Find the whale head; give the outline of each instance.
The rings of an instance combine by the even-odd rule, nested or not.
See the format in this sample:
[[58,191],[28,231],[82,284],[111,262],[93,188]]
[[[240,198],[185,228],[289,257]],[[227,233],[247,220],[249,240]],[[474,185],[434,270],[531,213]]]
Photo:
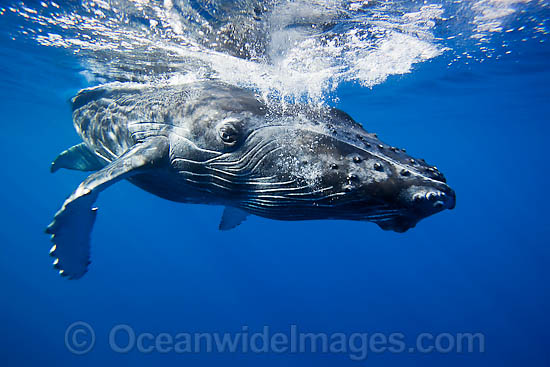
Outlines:
[[210,198],[212,202],[240,208],[250,213],[269,218],[283,220],[338,219],[369,221],[378,224],[382,229],[403,232],[413,227],[422,219],[455,206],[455,194],[437,168],[410,156],[402,149],[383,143],[377,136],[366,131],[347,114],[337,109],[324,107],[320,108],[301,105],[267,105],[251,93],[228,87],[209,91],[208,95],[195,104],[188,116],[191,126],[187,141],[192,141],[193,145],[186,144],[180,155],[187,157],[180,165],[182,174],[192,174],[191,184]]

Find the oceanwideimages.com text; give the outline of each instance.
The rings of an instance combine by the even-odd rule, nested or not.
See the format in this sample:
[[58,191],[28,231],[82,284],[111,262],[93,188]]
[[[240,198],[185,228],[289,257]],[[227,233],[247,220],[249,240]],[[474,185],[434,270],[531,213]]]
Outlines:
[[[245,325],[235,332],[176,332],[178,333],[140,331],[127,324],[118,324],[111,328],[101,341],[107,343],[111,350],[116,353],[171,353],[182,354],[205,353],[273,353],[277,354],[298,353],[320,353],[343,354],[354,360],[365,360],[369,354],[398,353],[483,353],[485,349],[485,336],[480,332],[441,333],[420,333],[411,339],[401,332],[386,333],[376,332],[371,333],[363,332],[317,332],[301,330],[297,325],[291,325],[285,330],[274,330],[269,326],[264,326],[258,330]],[[65,343],[68,350],[75,354],[85,354],[91,352],[97,341],[95,332],[91,325],[79,320],[68,327],[65,334]]]

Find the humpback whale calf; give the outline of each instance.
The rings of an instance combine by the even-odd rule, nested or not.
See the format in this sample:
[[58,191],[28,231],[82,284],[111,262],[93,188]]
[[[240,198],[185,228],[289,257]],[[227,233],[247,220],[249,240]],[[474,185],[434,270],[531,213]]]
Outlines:
[[84,275],[90,262],[90,236],[97,212],[93,206],[100,192],[124,178],[139,187],[160,197],[177,202],[221,205],[226,206],[219,226],[223,231],[237,226],[250,214],[278,220],[344,219],[374,222],[383,229],[404,232],[423,218],[455,206],[455,194],[439,171],[422,160],[413,158],[400,149],[383,143],[373,134],[367,132],[347,114],[337,109],[294,104],[266,103],[251,91],[212,81],[207,81],[178,86],[154,86],[114,83],[80,91],[72,100],[74,125],[83,142],[62,152],[51,165],[52,173],[62,168],[96,172],[90,174],[66,200],[46,230],[54,244],[50,253],[60,274],[76,280]]

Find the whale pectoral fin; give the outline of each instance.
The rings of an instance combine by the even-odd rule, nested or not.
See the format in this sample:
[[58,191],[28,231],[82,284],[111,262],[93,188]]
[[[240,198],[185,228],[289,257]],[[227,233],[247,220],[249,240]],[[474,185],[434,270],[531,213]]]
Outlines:
[[219,230],[228,230],[232,229],[236,227],[246,220],[246,219],[249,214],[243,210],[237,208],[231,207],[225,207],[219,226]]
[[78,279],[84,275],[90,262],[90,234],[95,220],[97,208],[92,208],[93,203],[97,197],[97,193],[88,192],[79,197],[66,202],[56,215],[53,222],[47,227],[46,232],[52,235],[51,240],[54,244],[50,251],[50,255],[55,258],[54,262],[54,266],[62,276],[69,276],[70,279]]
[[91,151],[85,143],[81,143],[71,147],[59,154],[59,155],[52,163],[50,169],[52,173],[61,168],[84,171],[95,171],[99,170],[105,166],[108,163]]
[[92,207],[100,191],[121,180],[154,168],[161,167],[168,162],[169,143],[166,137],[153,137],[135,145],[125,153],[102,169],[88,176],[71,195],[56,214],[52,223],[47,227],[46,232],[52,235],[51,240],[54,244],[50,252],[51,256],[55,258],[54,265],[61,275],[67,276],[71,279],[78,279],[86,273],[90,256],[90,236],[95,219],[97,209]]

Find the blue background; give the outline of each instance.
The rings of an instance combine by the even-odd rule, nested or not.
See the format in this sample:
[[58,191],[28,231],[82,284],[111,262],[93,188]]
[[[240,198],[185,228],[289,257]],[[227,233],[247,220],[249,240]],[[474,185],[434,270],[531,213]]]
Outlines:
[[[79,281],[62,280],[51,268],[48,237],[42,232],[58,208],[86,174],[78,172],[49,173],[50,162],[60,151],[80,141],[72,127],[68,98],[85,85],[76,62],[62,52],[2,38],[0,45],[0,90],[2,179],[0,183],[2,253],[0,257],[0,363],[5,366],[48,365],[117,365],[156,366],[162,363],[203,366],[219,364],[246,366],[358,365],[487,366],[550,366],[549,278],[548,149],[550,110],[550,47],[545,44],[526,44],[517,56],[480,64],[447,66],[444,57],[416,67],[412,74],[393,78],[371,90],[348,84],[338,90],[339,106],[390,144],[406,147],[409,153],[438,166],[457,193],[457,209],[430,217],[405,234],[383,232],[375,224],[331,221],[286,223],[251,217],[234,231],[220,232],[216,229],[223,208],[172,203],[153,196],[123,181],[102,193],[97,204],[100,208],[92,239],[92,263],[89,273]],[[288,332],[291,323],[306,332],[401,332],[411,344],[418,333],[482,332],[485,336],[485,353],[370,353],[366,361],[352,361],[347,354],[159,353],[114,353],[108,346],[109,329],[122,322],[131,325],[136,332],[239,332],[244,324],[254,333],[267,324],[273,332]],[[84,357],[71,354],[66,348],[63,337],[68,326],[79,319],[95,327],[96,347]]]

